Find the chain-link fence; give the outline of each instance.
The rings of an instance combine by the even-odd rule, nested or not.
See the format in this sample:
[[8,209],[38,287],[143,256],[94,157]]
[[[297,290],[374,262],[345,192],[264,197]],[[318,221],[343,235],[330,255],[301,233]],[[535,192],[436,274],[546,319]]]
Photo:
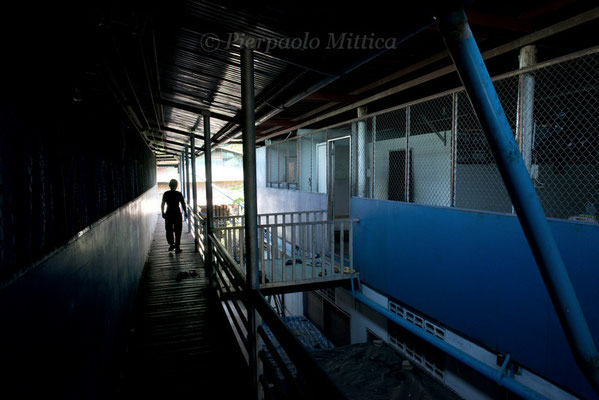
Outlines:
[[[331,142],[347,136],[351,161],[348,173],[351,196],[410,202],[422,204],[509,213],[513,212],[512,204],[484,134],[465,91],[459,88],[343,124],[272,145],[267,148],[269,186],[325,193],[339,188],[343,165],[335,158],[346,157],[339,147],[332,156]],[[599,49],[593,49],[496,77],[494,84],[546,214],[558,218],[595,219],[599,205],[599,73]]]

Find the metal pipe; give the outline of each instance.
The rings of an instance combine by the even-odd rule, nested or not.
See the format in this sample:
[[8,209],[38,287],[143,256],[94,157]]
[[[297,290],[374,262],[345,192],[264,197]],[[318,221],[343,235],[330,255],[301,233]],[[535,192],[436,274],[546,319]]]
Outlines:
[[253,50],[245,48],[242,51],[242,97],[243,125],[244,130],[243,139],[244,192],[246,237],[248,273],[248,285],[250,289],[258,289],[257,260],[258,262],[257,227],[257,198],[256,175],[255,121],[254,106],[254,85]]
[[[185,147],[184,159],[185,167],[185,172],[186,194],[186,201],[187,199],[186,205],[189,210],[190,206],[191,190],[191,185],[189,177],[189,155],[187,145]],[[191,223],[192,217],[189,212],[188,213],[187,223],[188,225],[188,232],[191,233]]]
[[194,247],[196,253],[199,249],[199,223],[197,205],[197,183],[196,168],[195,157],[196,159],[195,150],[195,137],[192,131],[190,131],[189,136],[190,136],[191,164],[192,177],[191,178],[193,202],[193,207],[194,233]]
[[451,154],[450,183],[450,196],[449,203],[450,207],[455,207],[455,190],[456,176],[457,154],[458,110],[458,98],[456,93],[452,93],[452,109],[451,136],[450,140]]
[[[365,119],[357,121],[357,143],[354,145],[356,150],[357,177],[358,195],[360,197],[366,197],[367,190],[366,183],[367,169],[366,164],[367,142],[367,121]],[[367,114],[367,106],[357,108],[357,114],[358,118],[363,117]]]
[[[534,102],[535,80],[534,73],[523,73],[520,77],[518,109],[517,110],[517,128],[516,128],[518,140],[523,158],[529,174],[531,173],[534,120]],[[536,62],[536,45],[527,45],[520,50],[519,61],[519,68],[521,69],[533,66]]]
[[409,105],[405,110],[405,147],[406,147],[404,160],[405,164],[404,168],[405,176],[405,202],[409,203],[412,195],[410,192],[410,157],[410,142],[411,114],[411,108]]
[[184,171],[184,159],[185,155],[183,151],[182,150],[179,160],[179,165],[178,169],[179,174],[181,191],[183,196],[184,197],[185,197],[186,189]]
[[395,323],[407,331],[422,339],[455,359],[480,373],[495,382],[521,397],[525,399],[538,400],[546,398],[537,392],[520,383],[508,374],[503,374],[498,380],[498,370],[486,364],[442,340],[393,313],[357,291],[352,294],[356,299]]
[[599,355],[567,271],[520,152],[512,134],[511,129],[471,31],[465,13],[461,8],[440,15],[437,19],[437,23],[481,125],[484,131],[513,204],[565,334],[569,345],[578,365],[597,393],[599,393]]
[[[257,209],[256,162],[254,78],[254,59],[253,50],[246,48],[241,48],[241,55],[242,110],[243,138],[244,203],[245,217],[245,231],[247,278],[247,290],[256,292],[259,288],[258,271]],[[248,349],[251,383],[254,387],[254,395],[259,398],[259,386],[258,382],[259,372],[257,353],[258,348],[256,330],[258,324],[256,312],[252,304],[248,309]]]
[[203,116],[204,128],[204,135],[205,139],[204,144],[205,172],[205,190],[207,209],[205,236],[205,258],[204,260],[208,275],[211,285],[214,281],[213,277],[214,277],[212,249],[208,237],[212,233],[213,223],[213,202],[211,156],[210,123],[210,115],[209,113]]

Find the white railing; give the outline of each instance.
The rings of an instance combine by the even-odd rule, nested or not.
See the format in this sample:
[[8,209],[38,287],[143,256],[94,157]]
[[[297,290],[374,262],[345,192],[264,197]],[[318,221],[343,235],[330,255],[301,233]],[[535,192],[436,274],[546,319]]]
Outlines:
[[[304,281],[346,279],[351,277],[355,271],[353,261],[353,225],[358,219],[341,219],[333,221],[326,220],[326,210],[314,210],[293,212],[258,214],[258,241],[260,280],[262,285],[274,285],[284,283],[300,283]],[[214,216],[213,235],[237,264],[241,272],[246,273],[244,215],[230,215],[228,216]]]
[[[291,222],[291,223],[296,222],[321,221],[326,220],[326,210],[311,210],[309,211],[283,212],[258,214],[258,224],[275,224]],[[218,215],[214,217],[214,227],[240,226],[244,224],[244,215]]]
[[245,236],[244,225],[216,226],[216,220],[215,225],[212,230],[213,235],[223,246],[227,252],[237,264],[242,272],[246,275],[245,260]]
[[342,219],[331,221],[309,221],[259,225],[258,237],[262,239],[262,248],[258,250],[260,254],[261,284],[272,284],[319,280],[345,279],[350,277],[354,274],[353,253],[353,225],[358,219]]
[[313,210],[309,211],[282,212],[276,213],[268,213],[258,214],[258,225],[267,224],[277,224],[282,223],[284,224],[288,222],[292,223],[297,222],[322,221],[326,220],[327,214],[326,210]]

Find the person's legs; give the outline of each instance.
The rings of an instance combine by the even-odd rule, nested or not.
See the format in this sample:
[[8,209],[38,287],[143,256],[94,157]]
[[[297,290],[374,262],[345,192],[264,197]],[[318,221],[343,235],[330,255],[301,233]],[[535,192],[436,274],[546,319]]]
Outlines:
[[167,215],[165,219],[165,223],[166,235],[167,241],[170,246],[168,251],[172,251],[174,247],[174,240],[173,236],[174,230],[174,222],[172,217],[168,215]]
[[179,214],[178,216],[174,218],[174,223],[175,243],[175,247],[179,252],[180,250],[180,245],[182,230],[182,216]]

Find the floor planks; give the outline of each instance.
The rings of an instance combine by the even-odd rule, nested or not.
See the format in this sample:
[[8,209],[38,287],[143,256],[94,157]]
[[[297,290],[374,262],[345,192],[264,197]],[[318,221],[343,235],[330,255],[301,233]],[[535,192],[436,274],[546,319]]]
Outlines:
[[134,321],[134,329],[130,338],[120,392],[123,398],[192,398],[251,398],[247,381],[247,370],[233,340],[232,334],[214,292],[210,289],[200,256],[194,252],[193,238],[184,225],[181,245],[182,253],[169,252],[163,223],[159,220],[140,286]]

